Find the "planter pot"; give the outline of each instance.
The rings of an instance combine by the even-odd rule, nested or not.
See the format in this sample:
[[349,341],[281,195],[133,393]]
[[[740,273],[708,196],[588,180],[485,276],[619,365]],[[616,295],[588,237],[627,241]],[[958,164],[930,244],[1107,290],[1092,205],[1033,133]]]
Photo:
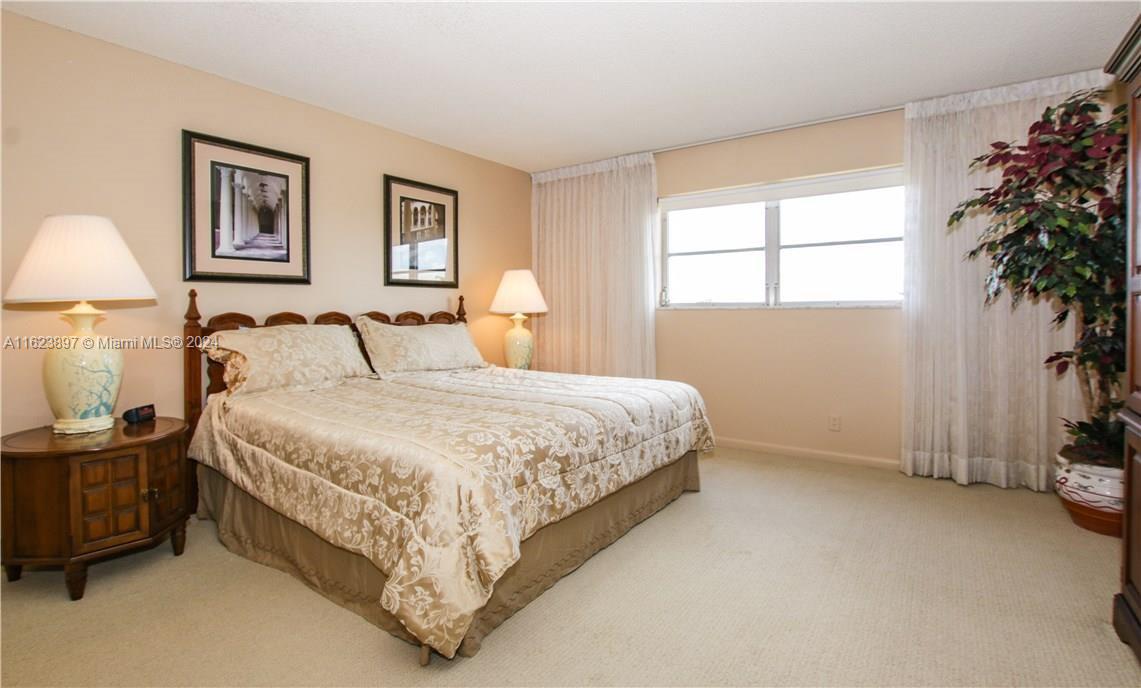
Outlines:
[[1079,463],[1066,457],[1068,446],[1056,456],[1055,489],[1074,523],[1083,528],[1109,536],[1121,537],[1124,487],[1123,469]]

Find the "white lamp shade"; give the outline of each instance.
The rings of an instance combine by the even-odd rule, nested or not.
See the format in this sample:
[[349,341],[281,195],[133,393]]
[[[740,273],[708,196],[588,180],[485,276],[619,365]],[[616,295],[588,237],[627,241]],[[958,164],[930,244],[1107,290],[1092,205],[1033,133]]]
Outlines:
[[97,301],[157,298],[155,291],[111,220],[104,217],[84,215],[56,215],[46,217],[17,270],[4,299],[8,303]]
[[490,312],[503,314],[526,313],[546,313],[548,308],[533,274],[530,269],[516,269],[505,271],[490,308]]

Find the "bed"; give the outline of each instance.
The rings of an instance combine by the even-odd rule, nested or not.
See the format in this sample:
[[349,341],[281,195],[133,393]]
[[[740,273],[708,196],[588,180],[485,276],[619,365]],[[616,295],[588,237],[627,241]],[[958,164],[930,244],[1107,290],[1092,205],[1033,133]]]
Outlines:
[[[216,520],[220,541],[237,554],[291,573],[331,600],[421,648],[420,663],[428,663],[432,649],[446,657],[474,655],[489,632],[595,553],[686,491],[699,490],[697,451],[713,447],[702,399],[692,387],[680,383],[520,371],[492,366],[373,374],[308,386],[261,390],[245,396],[226,394],[227,375],[221,363],[204,357],[202,346],[186,347],[186,417],[194,433],[189,453],[197,478],[192,493],[200,516]],[[189,343],[203,343],[211,334],[259,326],[251,316],[226,312],[202,323],[193,289],[183,331]],[[383,314],[370,311],[361,325],[450,325],[466,322],[462,296],[457,312]],[[336,312],[317,315],[313,324],[345,325],[361,336],[350,316]],[[308,321],[294,312],[267,317],[264,325],[300,325]]]

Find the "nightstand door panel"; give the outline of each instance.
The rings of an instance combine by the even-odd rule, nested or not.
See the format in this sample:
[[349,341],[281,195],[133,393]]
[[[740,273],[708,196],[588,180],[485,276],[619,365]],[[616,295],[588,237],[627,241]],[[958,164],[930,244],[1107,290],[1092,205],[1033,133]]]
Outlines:
[[80,554],[135,541],[149,536],[149,513],[147,497],[147,466],[145,450],[139,449],[109,454],[100,454],[92,457],[76,456],[71,458],[71,532],[74,554]]
[[3,517],[3,557],[5,561],[16,560],[31,561],[67,557],[71,548],[68,536],[68,489],[66,459],[26,460],[10,460],[5,458],[3,462],[3,493],[2,497]]
[[148,450],[148,485],[151,491],[150,514],[151,532],[156,532],[165,528],[184,516],[185,510],[185,480],[184,445],[180,437],[179,439],[152,446]]

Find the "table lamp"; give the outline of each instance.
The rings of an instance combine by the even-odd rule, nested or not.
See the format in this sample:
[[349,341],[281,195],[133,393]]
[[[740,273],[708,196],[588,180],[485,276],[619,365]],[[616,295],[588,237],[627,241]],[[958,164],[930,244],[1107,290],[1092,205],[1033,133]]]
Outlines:
[[520,369],[529,369],[533,354],[533,334],[523,327],[523,321],[528,317],[523,313],[547,313],[548,307],[531,270],[525,269],[514,269],[505,271],[490,308],[491,313],[510,314],[515,326],[507,332],[505,338],[505,348],[506,360],[509,367]]
[[72,325],[73,331],[46,348],[43,369],[45,393],[56,420],[52,427],[56,433],[77,434],[109,429],[115,423],[112,414],[121,383],[123,363],[122,354],[106,337],[96,337],[93,327],[103,313],[87,301],[155,299],[155,292],[115,226],[108,218],[84,215],[56,215],[46,217],[12,279],[4,299],[6,303],[66,302],[75,304],[61,313]]

